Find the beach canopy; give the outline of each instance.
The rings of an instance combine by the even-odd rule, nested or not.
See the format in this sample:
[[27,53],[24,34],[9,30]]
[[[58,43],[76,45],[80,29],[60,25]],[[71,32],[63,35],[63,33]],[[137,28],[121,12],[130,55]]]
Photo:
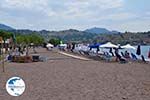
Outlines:
[[121,46],[121,48],[126,49],[137,49],[135,47],[130,45],[131,44],[126,44],[128,45]]
[[53,45],[49,43],[49,44],[46,45],[46,47],[54,47],[54,45]]
[[94,44],[89,45],[89,48],[100,48],[98,47],[102,44],[98,43],[94,43]]
[[118,48],[118,46],[114,44],[110,43],[112,42],[108,42],[105,44],[99,46],[102,48]]
[[58,46],[63,47],[67,47],[67,44],[61,44]]

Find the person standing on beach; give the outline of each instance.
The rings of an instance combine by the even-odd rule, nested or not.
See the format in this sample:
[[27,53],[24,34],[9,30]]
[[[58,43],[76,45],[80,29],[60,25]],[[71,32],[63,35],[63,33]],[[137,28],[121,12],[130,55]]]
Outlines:
[[120,54],[119,56],[119,52],[118,48],[115,49],[116,61],[119,61],[121,58]]
[[100,50],[98,45],[96,53],[97,51],[97,54]]
[[113,55],[111,56],[114,56],[113,49],[114,48],[110,48],[109,52]]
[[72,45],[71,52],[72,50],[72,53],[75,48],[75,43],[72,43]]

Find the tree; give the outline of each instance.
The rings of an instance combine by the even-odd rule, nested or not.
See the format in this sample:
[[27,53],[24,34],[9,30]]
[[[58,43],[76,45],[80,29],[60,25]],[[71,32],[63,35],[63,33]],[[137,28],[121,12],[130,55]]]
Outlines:
[[[9,32],[2,30],[0,30],[0,37],[2,37],[4,42],[4,49],[6,46],[6,40],[14,36],[13,35],[13,34]],[[6,49],[7,51],[7,48]]]
[[27,56],[28,54],[28,49],[30,48],[28,48],[31,43],[35,44],[34,45],[33,48],[35,52],[35,45],[40,45],[44,43],[44,38],[40,36],[35,33],[31,33],[33,34],[24,35],[20,35],[16,36],[16,40],[17,44],[21,46],[22,47],[26,46],[27,50]]
[[8,36],[6,37],[10,36],[10,33],[3,30],[0,30],[0,36]]
[[30,45],[32,43],[35,45],[40,45],[44,43],[44,38],[34,33],[27,35],[20,35],[16,36],[17,45],[18,44]]
[[0,35],[3,39],[4,41],[9,38],[13,36],[13,34],[12,33],[1,30],[0,31]]
[[60,39],[57,38],[53,38],[49,40],[49,43],[53,44],[54,46],[58,46],[56,45],[60,44]]
[[31,34],[29,38],[30,38],[30,42],[35,44],[36,45],[40,45],[44,43],[44,38],[34,33],[32,34]]

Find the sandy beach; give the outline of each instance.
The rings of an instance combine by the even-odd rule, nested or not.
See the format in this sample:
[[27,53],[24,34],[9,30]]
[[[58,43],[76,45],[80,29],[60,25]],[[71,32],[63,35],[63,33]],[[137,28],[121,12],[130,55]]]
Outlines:
[[[0,67],[0,100],[150,100],[150,64],[138,63],[129,63],[125,64],[115,63],[109,63],[98,61],[90,60],[86,61],[77,59],[67,56],[51,51],[47,51],[44,49],[38,49],[38,54],[46,56],[50,59],[46,62],[24,63],[5,63],[6,72],[2,74],[2,67]],[[26,90],[21,96],[17,97],[13,97],[8,94],[5,88],[6,81],[12,76],[18,76],[22,78],[25,82],[26,86]]]

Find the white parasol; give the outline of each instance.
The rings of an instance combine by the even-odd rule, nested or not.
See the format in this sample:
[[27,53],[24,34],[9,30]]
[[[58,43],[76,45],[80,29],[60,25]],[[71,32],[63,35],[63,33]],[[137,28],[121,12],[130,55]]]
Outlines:
[[126,44],[128,45],[121,46],[121,48],[126,49],[137,49],[135,47],[130,45],[131,44]]
[[110,43],[112,42],[108,42],[105,44],[99,46],[102,48],[118,48],[118,46],[114,44]]

